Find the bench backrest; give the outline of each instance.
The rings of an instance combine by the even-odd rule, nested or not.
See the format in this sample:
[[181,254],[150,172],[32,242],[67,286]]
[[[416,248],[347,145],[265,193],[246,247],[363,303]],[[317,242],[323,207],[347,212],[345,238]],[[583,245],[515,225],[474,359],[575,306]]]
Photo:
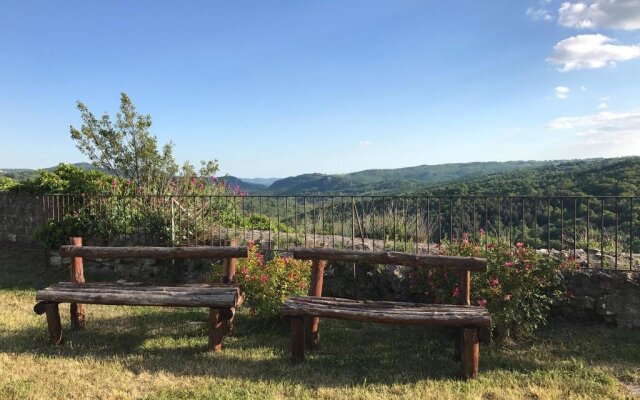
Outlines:
[[309,296],[322,296],[323,272],[328,261],[345,262],[359,262],[373,264],[387,264],[431,268],[435,268],[458,271],[460,292],[459,305],[470,305],[471,280],[470,275],[471,271],[479,272],[487,270],[487,260],[483,258],[420,254],[386,251],[381,252],[346,250],[327,248],[297,248],[292,251],[295,259],[313,260],[313,266]]
[[136,246],[132,247],[110,247],[82,246],[82,237],[71,237],[71,245],[62,245],[59,251],[61,257],[72,257],[71,270],[72,281],[76,283],[84,283],[83,264],[83,259],[145,258],[164,259],[224,259],[225,269],[224,283],[233,282],[235,277],[235,258],[248,258],[248,248],[244,246],[236,246],[234,241],[226,241],[225,246],[163,247]]

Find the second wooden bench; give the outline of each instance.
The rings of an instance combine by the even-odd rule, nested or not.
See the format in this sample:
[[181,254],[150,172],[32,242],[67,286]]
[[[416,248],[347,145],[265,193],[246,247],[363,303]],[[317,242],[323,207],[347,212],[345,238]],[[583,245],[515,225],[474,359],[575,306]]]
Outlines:
[[[287,300],[280,309],[281,316],[289,317],[291,329],[292,361],[297,362],[303,361],[305,344],[310,350],[319,346],[319,317],[324,317],[358,321],[412,325],[431,325],[458,328],[456,343],[456,357],[462,361],[461,376],[465,378],[477,377],[479,360],[479,331],[491,327],[491,317],[484,307],[470,306],[470,271],[486,271],[486,259],[470,257],[458,257],[427,255],[418,255],[396,252],[375,252],[340,250],[324,248],[298,248],[293,251],[294,258],[313,260],[313,267],[309,297],[293,297]],[[328,261],[341,262],[356,262],[372,264],[387,264],[431,268],[440,268],[459,272],[459,305],[374,301],[362,301],[340,298],[322,297],[323,273]],[[307,321],[305,327],[304,317]]]

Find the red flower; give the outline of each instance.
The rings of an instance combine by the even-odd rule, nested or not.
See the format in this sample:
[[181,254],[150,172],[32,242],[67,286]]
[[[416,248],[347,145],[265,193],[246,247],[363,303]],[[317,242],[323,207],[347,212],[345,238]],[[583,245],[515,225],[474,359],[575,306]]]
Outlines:
[[478,305],[484,307],[486,307],[487,304],[487,300],[486,299],[482,299],[478,301]]
[[496,277],[489,280],[489,283],[491,287],[495,287],[499,286],[500,283],[498,278]]
[[575,292],[572,290],[567,290],[566,292],[566,296],[569,298],[574,298],[575,296]]
[[504,266],[507,267],[511,267],[513,266],[513,262],[509,261],[508,261],[504,263]]
[[460,293],[460,291],[459,287],[455,287],[452,292],[452,295],[455,297],[459,297]]
[[117,180],[114,178],[111,183],[112,188],[115,188],[117,185]]
[[299,284],[299,288],[302,289],[304,289],[306,285],[305,284],[304,282],[300,282]]
[[261,276],[261,280],[264,284],[265,283],[268,281],[268,276],[266,274],[262,274]]

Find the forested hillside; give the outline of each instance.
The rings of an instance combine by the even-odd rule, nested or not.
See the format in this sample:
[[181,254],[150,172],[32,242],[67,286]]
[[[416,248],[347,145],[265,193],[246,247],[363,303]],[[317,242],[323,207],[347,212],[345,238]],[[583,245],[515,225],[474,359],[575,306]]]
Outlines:
[[640,195],[640,156],[623,158],[576,160],[557,162],[533,168],[526,168],[507,172],[490,174],[478,177],[461,179],[428,187],[412,193],[417,194],[444,195],[477,195],[490,194],[513,195],[559,195],[636,196]]
[[421,189],[428,185],[460,179],[480,176],[485,174],[506,172],[524,168],[528,168],[547,165],[553,163],[548,161],[510,161],[508,162],[480,162],[430,165],[393,169],[374,169],[345,174],[326,175],[317,173],[300,175],[279,180],[273,183],[268,190],[270,194],[312,194],[316,193],[329,194],[349,194],[404,193]]

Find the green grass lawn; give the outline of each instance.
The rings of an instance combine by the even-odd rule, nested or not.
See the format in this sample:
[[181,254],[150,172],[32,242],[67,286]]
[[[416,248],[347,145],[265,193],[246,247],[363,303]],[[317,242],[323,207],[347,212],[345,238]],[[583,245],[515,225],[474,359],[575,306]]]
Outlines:
[[306,362],[295,366],[289,362],[289,334],[283,324],[266,325],[244,313],[239,314],[234,335],[226,338],[224,352],[207,353],[206,311],[202,309],[167,309],[147,307],[89,306],[87,330],[70,331],[68,305],[61,306],[65,343],[59,347],[48,346],[45,317],[33,314],[35,289],[53,281],[66,279],[67,271],[42,271],[42,256],[38,253],[22,253],[0,248],[0,399],[25,398],[185,398],[227,399],[250,398],[269,399],[273,398],[372,399],[382,398],[471,399],[628,398],[627,386],[640,385],[640,332],[601,326],[555,322],[530,341],[515,343],[496,343],[481,345],[480,374],[478,379],[466,382],[455,379],[460,365],[453,360],[453,343],[447,330],[354,323],[326,319],[322,321],[322,349],[308,354]]

